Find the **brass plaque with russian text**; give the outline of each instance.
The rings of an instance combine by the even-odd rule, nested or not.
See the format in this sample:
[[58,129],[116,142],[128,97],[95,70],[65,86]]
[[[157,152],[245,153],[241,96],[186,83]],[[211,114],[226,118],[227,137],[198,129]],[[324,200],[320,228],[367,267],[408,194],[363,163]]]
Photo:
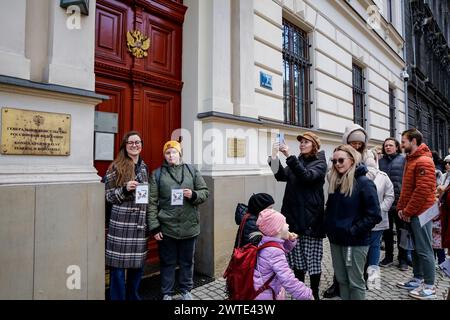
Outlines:
[[6,107],[2,109],[2,117],[1,122],[2,126],[1,135],[1,146],[0,153],[7,155],[37,155],[66,156],[70,155],[70,135],[71,115],[67,114],[53,113],[26,110],[9,108]]
[[228,157],[235,158],[241,158],[246,156],[246,139],[232,138],[228,138],[228,144],[227,153]]

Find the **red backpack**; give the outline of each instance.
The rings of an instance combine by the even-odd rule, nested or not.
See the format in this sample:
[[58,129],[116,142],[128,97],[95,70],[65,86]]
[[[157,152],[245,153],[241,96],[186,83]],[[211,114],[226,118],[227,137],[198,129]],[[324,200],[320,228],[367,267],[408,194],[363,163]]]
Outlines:
[[280,244],[276,242],[268,242],[260,246],[256,246],[250,243],[240,248],[240,244],[245,223],[250,214],[248,213],[244,215],[239,228],[239,235],[238,246],[233,251],[231,259],[223,276],[226,280],[226,290],[229,300],[254,300],[259,294],[268,289],[271,289],[274,301],[276,297],[274,290],[269,285],[275,276],[275,272],[258,290],[254,289],[253,277],[259,251],[267,247],[277,247],[284,251]]

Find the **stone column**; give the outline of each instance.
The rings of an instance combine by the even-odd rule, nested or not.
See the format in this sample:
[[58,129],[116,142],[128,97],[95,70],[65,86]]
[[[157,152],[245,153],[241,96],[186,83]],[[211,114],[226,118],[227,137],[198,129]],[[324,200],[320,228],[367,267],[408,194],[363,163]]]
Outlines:
[[[79,15],[75,13],[66,13],[66,9],[59,7],[60,0],[52,0],[50,7],[49,18],[49,55],[50,59],[46,79],[49,83],[95,91],[94,57],[95,35],[95,7],[96,1],[90,1],[89,16]],[[78,49],[83,47],[83,51]]]
[[231,6],[232,14],[232,23],[231,44],[232,52],[231,56],[232,72],[232,99],[234,106],[234,114],[237,115],[257,118],[257,111],[254,105],[254,97],[255,93],[254,86],[254,78],[255,74],[254,61],[254,6],[252,0],[232,0]]
[[4,75],[19,78],[26,79],[30,79],[30,61],[25,56],[25,41],[26,19],[26,0],[17,0],[13,1],[8,1],[8,6],[1,6],[6,9],[0,10],[0,20],[2,23],[2,28],[0,28],[0,75]]

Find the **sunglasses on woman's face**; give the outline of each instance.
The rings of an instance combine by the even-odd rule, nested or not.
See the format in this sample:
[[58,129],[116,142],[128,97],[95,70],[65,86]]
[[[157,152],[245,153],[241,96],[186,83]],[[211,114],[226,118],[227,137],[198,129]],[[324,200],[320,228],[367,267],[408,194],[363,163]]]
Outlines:
[[349,159],[347,158],[340,158],[336,159],[331,159],[331,161],[333,164],[334,165],[338,164],[336,163],[343,164],[346,159]]

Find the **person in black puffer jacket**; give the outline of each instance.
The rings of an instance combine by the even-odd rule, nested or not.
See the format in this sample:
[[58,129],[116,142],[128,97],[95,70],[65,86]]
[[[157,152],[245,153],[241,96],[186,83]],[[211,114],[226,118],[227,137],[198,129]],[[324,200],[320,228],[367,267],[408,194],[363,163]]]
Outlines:
[[364,300],[366,287],[363,272],[369,247],[370,233],[374,226],[382,220],[376,185],[365,175],[368,171],[366,167],[361,161],[361,156],[351,145],[341,145],[334,150],[332,161],[333,165],[328,174],[329,192],[325,215],[325,227],[330,243],[334,272],[340,288],[340,295],[343,300]]
[[234,248],[241,247],[249,243],[256,245],[258,245],[262,237],[262,235],[256,225],[256,221],[258,217],[260,212],[267,208],[271,208],[274,203],[274,199],[271,195],[264,193],[258,193],[252,195],[249,200],[247,207],[245,204],[239,203],[236,208],[235,215],[235,221],[237,225],[240,225],[243,218],[246,213],[251,213],[245,224],[242,232],[242,236],[239,244],[239,239],[240,229],[238,229],[236,236]]
[[380,262],[380,266],[385,267],[389,266],[393,264],[394,246],[393,229],[395,224],[397,236],[398,258],[399,266],[400,270],[404,271],[408,271],[408,264],[411,264],[411,253],[400,247],[400,229],[405,228],[404,223],[398,216],[396,207],[400,194],[402,185],[403,173],[405,162],[405,156],[401,154],[400,142],[391,136],[384,141],[382,151],[383,156],[379,162],[379,169],[387,174],[393,184],[395,197],[394,201],[388,214],[389,220],[389,228],[383,232],[383,238],[385,242],[385,258]]
[[[319,301],[319,289],[321,273],[321,263],[323,255],[323,239],[325,235],[323,226],[324,212],[324,192],[323,188],[327,167],[324,151],[320,151],[320,138],[312,132],[307,132],[297,137],[300,144],[300,156],[290,155],[288,147],[283,142],[281,145],[275,144],[269,163],[277,181],[287,181],[281,211],[286,217],[290,229],[299,236],[297,246],[288,254],[288,261],[296,276],[300,281],[304,282],[306,272],[309,273],[314,298]],[[285,169],[276,155],[278,149],[287,157],[286,162],[287,166]]]

